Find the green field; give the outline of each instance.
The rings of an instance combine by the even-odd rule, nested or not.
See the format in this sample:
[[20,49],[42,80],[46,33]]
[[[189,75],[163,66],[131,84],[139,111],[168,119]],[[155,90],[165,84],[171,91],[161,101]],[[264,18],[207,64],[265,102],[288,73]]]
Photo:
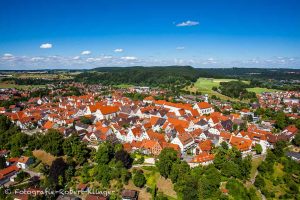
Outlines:
[[[207,94],[210,96],[214,95],[224,100],[237,100],[221,94],[217,92],[212,90],[213,87],[219,87],[220,83],[220,82],[224,82],[237,81],[237,79],[223,79],[205,78],[199,78],[192,87],[187,87],[186,90],[188,90],[192,92],[200,91],[203,94]],[[246,89],[250,92],[254,92],[257,94],[259,94],[263,92],[275,92],[280,90],[256,87],[254,88],[248,88]],[[247,84],[251,83],[248,81],[247,81],[241,81]]]
[[[213,87],[219,87],[220,83],[220,82],[224,82],[237,81],[237,79],[222,79],[204,78],[200,78],[195,82],[194,87],[190,87],[186,88],[188,90],[194,92],[199,91],[203,94],[207,94],[210,96],[214,95],[224,100],[235,100],[235,99],[228,97],[217,92],[212,90]],[[244,81],[242,82],[249,83],[248,81]]]
[[273,92],[280,91],[275,89],[271,89],[265,88],[256,87],[254,88],[247,88],[247,91],[251,92],[255,92],[256,94],[260,94],[264,92]]
[[126,89],[134,86],[135,85],[125,84],[118,84],[120,85],[115,85],[115,87],[122,89]]

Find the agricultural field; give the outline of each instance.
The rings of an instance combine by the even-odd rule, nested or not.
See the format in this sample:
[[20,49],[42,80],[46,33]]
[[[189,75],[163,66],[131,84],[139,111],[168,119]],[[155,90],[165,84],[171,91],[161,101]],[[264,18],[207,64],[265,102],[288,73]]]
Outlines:
[[57,73],[53,74],[43,73],[15,73],[14,75],[13,73],[13,78],[17,78],[26,79],[30,78],[31,79],[48,79],[53,80],[57,79],[62,80],[73,79],[73,76],[71,74],[65,73]]
[[120,85],[115,85],[115,87],[122,89],[127,89],[134,86],[135,85],[125,84],[118,84]]
[[281,90],[272,89],[264,88],[257,87],[253,87],[255,88],[247,88],[247,91],[251,92],[255,92],[256,94],[260,94],[264,92],[276,92]]

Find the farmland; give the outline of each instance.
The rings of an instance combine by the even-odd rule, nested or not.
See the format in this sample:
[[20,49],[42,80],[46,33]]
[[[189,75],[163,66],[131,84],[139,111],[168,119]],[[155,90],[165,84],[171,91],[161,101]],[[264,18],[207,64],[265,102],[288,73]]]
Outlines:
[[276,92],[281,90],[272,89],[257,87],[253,87],[255,88],[248,88],[247,90],[250,92],[256,92],[254,93],[259,94],[265,92]]

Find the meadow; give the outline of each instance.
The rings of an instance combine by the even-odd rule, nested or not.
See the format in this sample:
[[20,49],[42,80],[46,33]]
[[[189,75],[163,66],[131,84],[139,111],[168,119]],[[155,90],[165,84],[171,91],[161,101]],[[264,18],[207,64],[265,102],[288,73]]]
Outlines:
[[[237,100],[221,94],[211,89],[214,87],[219,87],[220,83],[222,82],[239,81],[236,79],[223,79],[205,78],[201,78],[201,77],[195,82],[194,86],[192,86],[185,88],[187,90],[193,92],[199,91],[200,92],[203,94],[207,94],[210,96],[214,95],[224,100],[233,100],[231,101]],[[254,87],[256,88],[247,88],[248,91],[254,92],[257,94],[259,94],[263,92],[275,92],[279,90],[270,89],[266,88]],[[250,82],[248,81],[241,81],[247,84],[250,84]]]

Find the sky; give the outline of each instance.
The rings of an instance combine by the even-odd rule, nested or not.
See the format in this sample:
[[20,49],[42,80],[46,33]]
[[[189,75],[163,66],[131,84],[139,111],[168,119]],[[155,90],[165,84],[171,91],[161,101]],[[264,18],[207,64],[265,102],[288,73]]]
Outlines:
[[0,0],[0,70],[15,69],[87,69],[105,66],[133,66],[190,65],[194,67],[259,67],[282,68],[300,68],[300,0],[294,0],[71,0]]

